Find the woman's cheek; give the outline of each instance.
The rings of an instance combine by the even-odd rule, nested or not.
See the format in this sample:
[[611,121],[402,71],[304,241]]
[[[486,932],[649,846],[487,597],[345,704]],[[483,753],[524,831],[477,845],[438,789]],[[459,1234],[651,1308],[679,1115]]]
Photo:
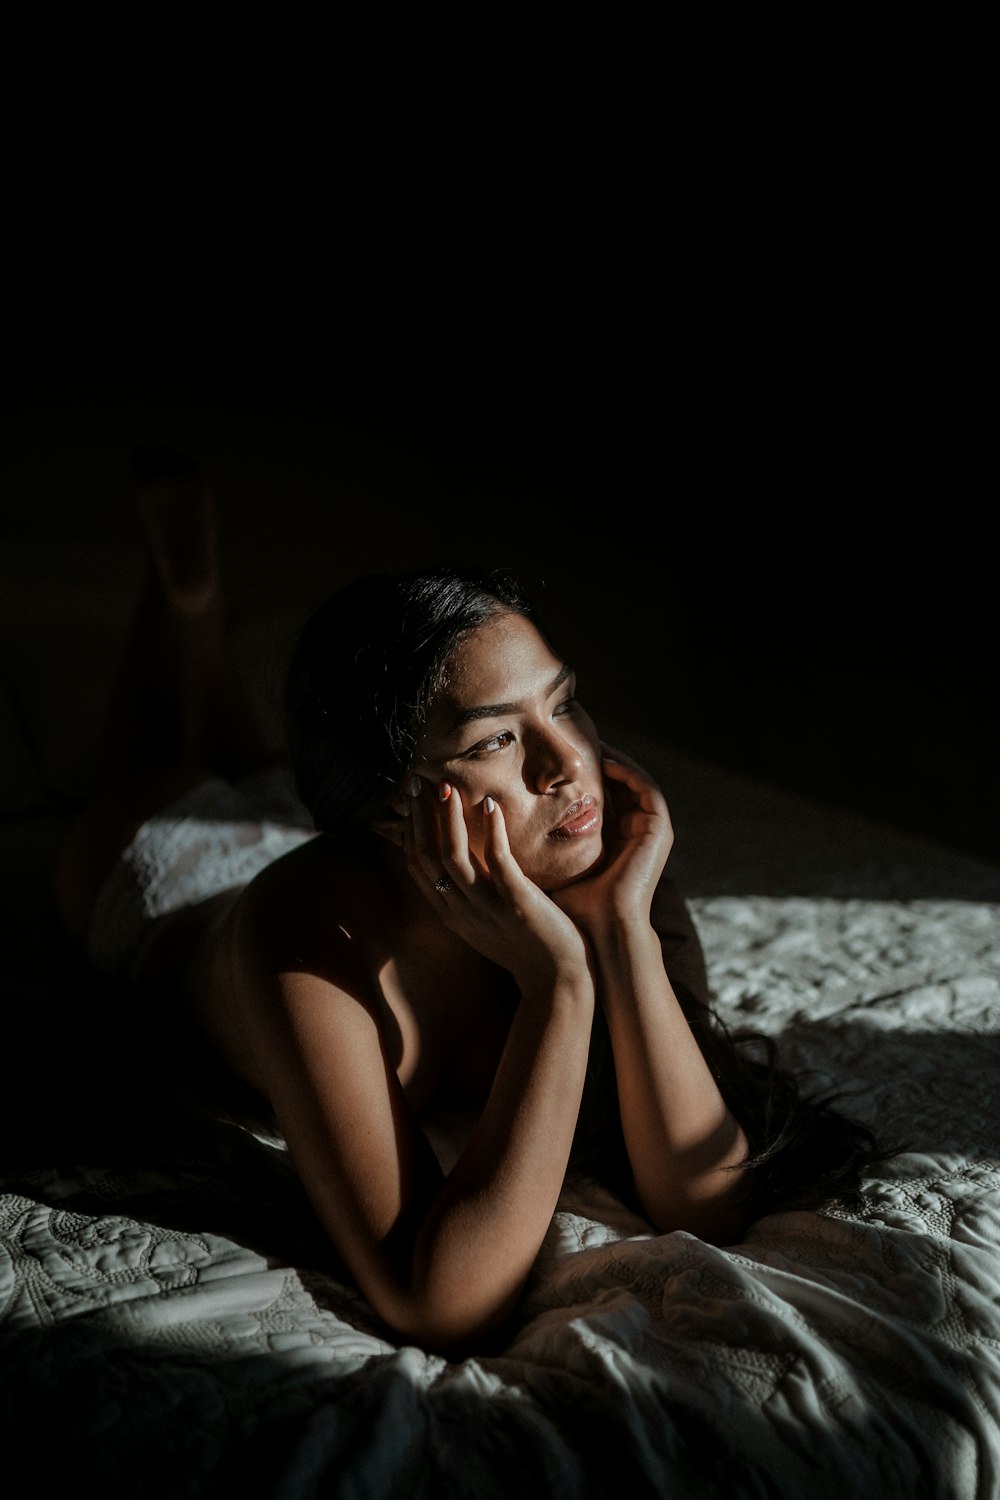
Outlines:
[[601,760],[600,740],[592,720],[588,719],[586,728],[580,748],[580,752],[585,764],[592,770],[600,766]]

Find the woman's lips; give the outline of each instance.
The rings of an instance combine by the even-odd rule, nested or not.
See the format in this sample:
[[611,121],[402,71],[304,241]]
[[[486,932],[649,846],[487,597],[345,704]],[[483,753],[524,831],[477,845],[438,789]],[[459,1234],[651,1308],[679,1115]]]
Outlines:
[[601,822],[601,813],[595,799],[590,794],[574,803],[567,809],[560,824],[552,830],[549,836],[558,839],[571,839],[581,837],[600,830]]

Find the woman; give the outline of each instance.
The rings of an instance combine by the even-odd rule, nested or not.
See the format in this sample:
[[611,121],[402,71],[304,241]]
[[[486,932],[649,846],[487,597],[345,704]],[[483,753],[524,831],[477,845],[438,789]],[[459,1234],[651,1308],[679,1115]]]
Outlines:
[[[276,751],[255,732],[226,660],[211,496],[198,474],[166,455],[141,456],[136,486],[151,545],[150,578],[127,679],[151,687],[143,643],[158,642],[175,733],[171,770],[121,774],[85,814],[68,842],[57,880],[64,919],[103,967],[172,983],[226,1066],[268,1105],[327,1234],[372,1307],[404,1339],[456,1350],[504,1325],[525,1285],[571,1164],[594,1164],[661,1232],[677,1229],[732,1244],[773,1193],[852,1170],[866,1141],[825,1106],[805,1106],[784,1074],[739,1050],[710,1017],[700,947],[682,900],[664,874],[674,835],[661,791],[632,759],[605,745],[575,695],[575,676],[541,631],[519,589],[506,577],[443,570],[413,577],[364,579],[337,594],[305,624],[288,675],[289,746],[298,790],[313,827],[244,797],[267,786]],[[433,1108],[468,1106],[476,1121],[453,1167],[442,1172],[421,1123]],[[127,695],[109,743],[121,749],[137,714]],[[146,714],[162,753],[164,727]]]

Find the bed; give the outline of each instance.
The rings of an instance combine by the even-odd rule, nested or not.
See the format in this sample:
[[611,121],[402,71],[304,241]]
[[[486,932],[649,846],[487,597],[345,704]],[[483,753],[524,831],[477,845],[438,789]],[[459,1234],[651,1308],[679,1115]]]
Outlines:
[[[669,794],[679,839],[671,862],[703,940],[715,1000],[724,1018],[773,1035],[810,1090],[844,1093],[846,1107],[899,1149],[865,1181],[860,1199],[765,1216],[740,1244],[716,1249],[685,1233],[658,1235],[606,1192],[569,1180],[512,1327],[497,1345],[453,1361],[393,1339],[330,1257],[281,1144],[170,1086],[170,1006],[129,997],[81,968],[59,938],[48,904],[46,873],[81,770],[56,728],[75,707],[31,695],[9,632],[0,710],[6,791],[1,843],[7,936],[0,966],[4,1021],[0,1227],[0,1437],[8,1484],[22,1468],[50,1490],[83,1485],[110,1496],[512,1496],[932,1497],[939,1500],[995,1500],[1000,1493],[1000,868],[704,764],[621,726],[615,733],[656,771]],[[466,1121],[440,1116],[428,1127],[442,1160],[458,1148]],[[63,694],[72,692],[72,662],[61,662]]]

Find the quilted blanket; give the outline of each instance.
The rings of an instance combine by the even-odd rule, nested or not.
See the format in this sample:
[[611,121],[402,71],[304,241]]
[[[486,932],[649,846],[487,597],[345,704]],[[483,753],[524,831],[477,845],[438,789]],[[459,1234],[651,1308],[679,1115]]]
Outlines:
[[[1000,906],[988,902],[708,896],[691,901],[721,1014],[779,1038],[782,1054],[817,1092],[844,1091],[846,1107],[898,1148],[853,1201],[763,1217],[740,1244],[716,1249],[685,1233],[658,1235],[607,1193],[569,1181],[514,1325],[502,1344],[454,1361],[396,1342],[328,1257],[282,1146],[128,1088],[89,1101],[112,1131],[92,1130],[81,1089],[76,1140],[55,1142],[48,1162],[13,1153],[0,1200],[0,1400],[4,1469],[10,1479],[22,1464],[50,1489],[89,1482],[103,1495],[316,1497],[503,1496],[923,1497],[933,1500],[997,1500],[1000,1488]],[[454,1148],[461,1122],[438,1120],[433,1133],[440,1154]],[[44,1076],[18,1084],[24,1096],[46,1089]],[[7,1056],[3,1073],[11,1078],[30,1061]]]

